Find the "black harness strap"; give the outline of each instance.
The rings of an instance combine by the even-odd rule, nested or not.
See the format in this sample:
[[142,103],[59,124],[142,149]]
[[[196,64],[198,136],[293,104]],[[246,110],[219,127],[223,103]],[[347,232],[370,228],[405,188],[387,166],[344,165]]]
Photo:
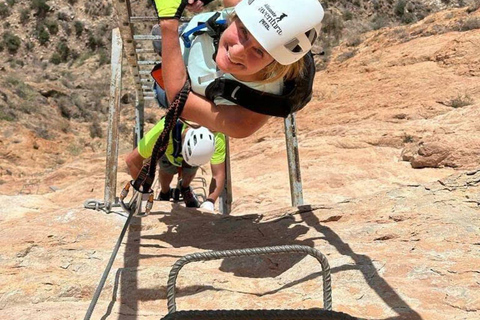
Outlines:
[[206,89],[206,97],[212,101],[219,96],[252,111],[262,114],[286,118],[288,115],[301,109],[311,100],[313,87],[313,83],[315,72],[315,66],[312,53],[308,53],[304,58],[305,66],[304,75],[293,80],[285,81],[282,95],[271,94],[253,89],[237,81],[223,78],[218,78],[208,85]]

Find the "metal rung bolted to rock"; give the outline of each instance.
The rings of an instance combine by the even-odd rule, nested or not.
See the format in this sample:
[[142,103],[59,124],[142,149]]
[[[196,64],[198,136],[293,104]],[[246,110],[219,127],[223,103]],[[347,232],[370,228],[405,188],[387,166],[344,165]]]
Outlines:
[[[360,320],[360,319],[341,312],[332,311],[332,297],[330,267],[326,258],[321,252],[308,246],[296,245],[279,246],[219,251],[211,251],[186,255],[177,261],[173,266],[170,272],[167,285],[167,294],[168,314],[160,320],[258,320],[301,320],[312,319],[319,320],[323,319],[328,320]],[[270,254],[284,254],[286,253],[303,253],[311,255],[318,260],[322,268],[323,290],[323,309],[319,308],[306,309],[302,310],[283,310],[279,309],[271,310],[202,310],[176,311],[175,294],[175,285],[178,274],[182,267],[188,263],[192,262],[216,260],[231,257],[250,256]]]

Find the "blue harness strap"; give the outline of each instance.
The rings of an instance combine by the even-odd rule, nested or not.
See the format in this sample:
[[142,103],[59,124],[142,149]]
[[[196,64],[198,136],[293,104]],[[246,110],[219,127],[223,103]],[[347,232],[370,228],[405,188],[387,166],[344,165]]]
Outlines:
[[[207,23],[202,23],[198,25],[198,26],[191,29],[182,33],[181,37],[183,41],[186,48],[190,48],[192,43],[192,39],[190,38],[191,34],[195,36],[202,33],[208,33],[209,29]],[[227,21],[228,20],[221,19],[223,20],[218,20],[215,22],[221,25],[226,25]]]
[[175,158],[181,156],[182,152],[182,134],[183,124],[181,121],[177,121],[176,125],[175,126],[172,131],[173,151],[172,156]]

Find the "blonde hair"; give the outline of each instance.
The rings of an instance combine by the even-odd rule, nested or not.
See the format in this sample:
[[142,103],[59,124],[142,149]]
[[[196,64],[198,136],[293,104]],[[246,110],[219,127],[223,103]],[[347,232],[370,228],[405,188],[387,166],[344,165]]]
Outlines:
[[[292,64],[288,65],[283,65],[275,60],[271,63],[263,70],[261,71],[263,78],[259,83],[267,83],[274,82],[280,79],[289,80],[304,76],[305,69],[305,65],[304,58],[302,58]],[[235,12],[229,13],[228,22],[229,25],[235,21],[238,17]]]

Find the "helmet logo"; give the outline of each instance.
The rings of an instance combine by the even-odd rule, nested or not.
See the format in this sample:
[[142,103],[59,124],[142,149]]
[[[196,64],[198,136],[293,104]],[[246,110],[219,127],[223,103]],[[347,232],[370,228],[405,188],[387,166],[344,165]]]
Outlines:
[[288,16],[284,13],[283,13],[278,17],[276,19],[277,23],[284,19],[284,18]]
[[256,0],[248,0],[248,5],[250,5]]
[[277,24],[281,21],[286,17],[287,17],[287,14],[283,13],[279,14],[273,10],[271,6],[267,3],[257,9],[263,15],[263,19],[262,17],[259,22],[266,30],[270,30],[271,27],[278,35],[282,35],[283,31],[281,27]]

